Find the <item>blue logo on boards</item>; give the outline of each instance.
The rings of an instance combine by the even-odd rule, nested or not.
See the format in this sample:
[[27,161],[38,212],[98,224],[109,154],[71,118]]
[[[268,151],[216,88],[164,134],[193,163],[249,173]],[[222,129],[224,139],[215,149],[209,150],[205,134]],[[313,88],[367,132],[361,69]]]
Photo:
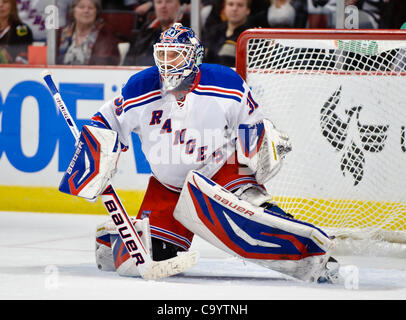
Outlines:
[[[47,88],[42,83],[34,81],[23,81],[14,85],[6,96],[0,91],[0,161],[5,155],[13,167],[20,171],[30,173],[41,171],[50,163],[54,156],[55,152],[59,152],[56,156],[58,161],[58,171],[64,172],[68,166],[75,149],[74,144],[74,139],[62,115],[58,112],[51,95]],[[104,83],[60,83],[59,90],[79,130],[85,125],[91,123],[90,119],[76,119],[78,100],[100,100],[100,107],[104,98]],[[38,140],[38,146],[35,154],[31,156],[25,155],[22,147],[24,143],[21,132],[22,126],[21,120],[23,101],[30,96],[37,102],[39,116],[36,125],[39,129]],[[141,149],[141,144],[137,135],[132,133],[133,149],[136,163],[137,173],[150,173],[151,169]]]

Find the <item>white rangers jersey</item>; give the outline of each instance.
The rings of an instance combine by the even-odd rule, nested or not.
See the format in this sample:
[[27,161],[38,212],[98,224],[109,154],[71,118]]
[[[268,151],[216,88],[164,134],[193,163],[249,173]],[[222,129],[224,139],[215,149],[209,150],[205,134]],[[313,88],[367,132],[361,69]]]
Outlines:
[[187,94],[183,103],[179,103],[173,94],[163,94],[160,89],[160,77],[157,67],[152,67],[144,70],[132,76],[123,88],[120,96],[104,104],[93,118],[93,124],[101,125],[118,132],[121,143],[128,147],[131,131],[139,135],[142,145],[142,149],[150,165],[153,174],[161,183],[174,190],[180,190],[183,186],[187,173],[191,170],[198,170],[210,179],[220,169],[230,156],[234,154],[238,127],[242,124],[251,125],[261,120],[263,115],[257,104],[253,99],[249,87],[237,73],[230,68],[218,65],[202,64],[191,92]]

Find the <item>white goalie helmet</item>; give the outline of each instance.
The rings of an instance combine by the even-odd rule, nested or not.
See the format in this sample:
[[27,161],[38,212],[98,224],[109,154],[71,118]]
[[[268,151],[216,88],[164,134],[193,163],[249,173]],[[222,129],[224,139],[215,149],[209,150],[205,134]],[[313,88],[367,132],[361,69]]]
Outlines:
[[199,71],[199,67],[203,59],[203,47],[200,41],[196,36],[192,29],[183,26],[179,23],[175,23],[172,27],[162,33],[158,41],[154,46],[154,59],[160,73],[163,92],[180,92],[188,91],[192,84],[196,75]]

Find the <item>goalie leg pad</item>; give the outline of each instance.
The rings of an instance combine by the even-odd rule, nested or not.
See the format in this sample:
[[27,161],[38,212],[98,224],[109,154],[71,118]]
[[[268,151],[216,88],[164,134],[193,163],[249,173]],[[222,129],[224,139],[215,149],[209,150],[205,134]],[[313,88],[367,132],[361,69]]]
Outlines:
[[104,224],[97,226],[96,232],[95,255],[96,264],[99,269],[103,271],[115,271],[114,258],[112,253],[111,246],[110,232],[106,230],[106,222]]
[[263,208],[257,207],[246,201],[240,199],[214,182],[195,171],[191,171],[187,178],[179,199],[174,215],[178,220],[190,230],[215,246],[229,253],[268,267],[272,269],[307,281],[317,271],[332,246],[332,242],[324,232],[310,224],[298,221]]
[[74,155],[66,171],[58,189],[62,192],[86,198],[87,199],[93,199],[99,195],[104,189],[115,171],[120,151],[119,144],[118,135],[116,131],[88,126],[84,126],[81,132]]

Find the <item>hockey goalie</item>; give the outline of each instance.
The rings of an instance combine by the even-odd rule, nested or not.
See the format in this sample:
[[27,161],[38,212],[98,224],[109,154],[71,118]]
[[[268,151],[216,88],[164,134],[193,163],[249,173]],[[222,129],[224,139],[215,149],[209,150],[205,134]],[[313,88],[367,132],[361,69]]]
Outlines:
[[[162,261],[176,256],[189,249],[195,234],[227,253],[305,281],[336,281],[338,274],[338,263],[330,256],[334,242],[320,229],[310,224],[296,220],[273,202],[264,185],[280,170],[284,156],[292,150],[288,135],[279,132],[270,120],[265,118],[249,87],[237,73],[228,67],[202,63],[204,48],[191,29],[175,23],[171,28],[163,32],[154,47],[155,65],[133,75],[122,89],[121,95],[104,104],[92,118],[92,125],[84,127],[71,166],[87,165],[89,172],[75,177],[69,168],[62,181],[60,190],[93,200],[98,196],[114,173],[119,153],[128,149],[130,133],[134,132],[138,134],[142,143],[142,149],[152,169],[152,174],[142,203],[134,224],[144,244],[150,251],[154,261]],[[114,223],[109,221],[96,228],[96,262],[100,270],[114,270],[123,276],[138,276],[137,265],[131,260]]]

